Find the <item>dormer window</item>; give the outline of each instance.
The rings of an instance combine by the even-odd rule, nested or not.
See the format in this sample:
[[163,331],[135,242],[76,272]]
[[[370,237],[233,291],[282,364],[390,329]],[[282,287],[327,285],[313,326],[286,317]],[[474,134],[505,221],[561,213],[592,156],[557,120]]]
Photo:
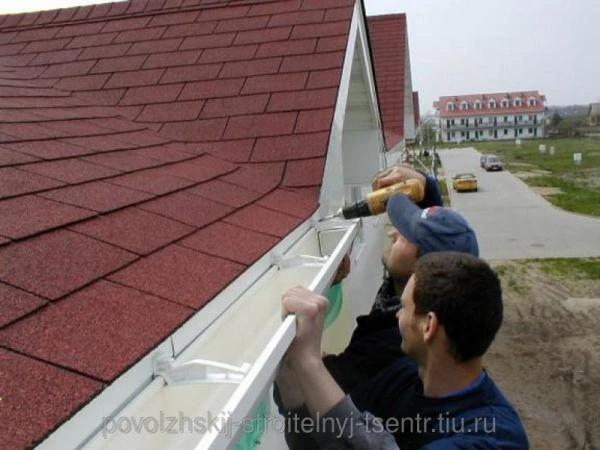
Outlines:
[[479,100],[475,101],[474,106],[476,110],[480,110],[481,108],[481,102],[482,101]]
[[460,109],[463,110],[467,110],[468,108],[468,103],[466,101],[462,101],[460,105]]
[[514,98],[513,106],[517,107],[521,107],[522,105],[522,100],[520,98],[516,98],[515,100]]
[[454,109],[454,103],[452,102],[448,102],[446,106],[447,110],[449,111],[453,111]]
[[531,106],[535,106],[536,104],[536,99],[534,97],[530,97],[528,100],[528,105]]
[[494,99],[490,99],[492,100],[489,100],[488,104],[488,108],[491,109],[495,109],[496,107],[496,101]]
[[504,108],[508,108],[509,104],[509,100],[507,98],[503,98],[505,99],[502,99],[501,103],[501,107]]

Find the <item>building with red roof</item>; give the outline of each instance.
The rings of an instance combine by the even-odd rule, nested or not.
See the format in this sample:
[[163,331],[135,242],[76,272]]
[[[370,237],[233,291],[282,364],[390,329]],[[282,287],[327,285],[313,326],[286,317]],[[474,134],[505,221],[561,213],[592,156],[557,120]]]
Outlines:
[[442,142],[454,142],[534,138],[544,136],[544,128],[545,96],[536,91],[516,91],[512,92],[452,96],[444,96],[434,103],[439,119],[440,134]]
[[[136,0],[0,17],[0,406],[1,448],[152,448],[195,448],[202,439],[226,439],[204,433],[185,435],[120,433],[107,435],[112,420],[126,413],[155,418],[169,409],[194,418],[212,411],[232,411],[232,417],[247,417],[265,395],[276,366],[289,341],[280,330],[279,298],[282,288],[301,283],[323,292],[345,252],[351,252],[355,271],[344,283],[346,307],[330,336],[346,336],[367,295],[372,298],[380,276],[381,221],[377,218],[329,226],[316,220],[368,192],[372,175],[384,165],[385,151],[402,145],[414,129],[412,93],[404,17],[374,20],[371,38],[362,3],[351,0]],[[165,356],[176,364],[199,359],[250,368],[241,384],[207,383],[209,366],[200,362],[200,383],[173,387],[155,361]],[[381,24],[395,29],[404,39],[382,42]],[[372,69],[371,50],[379,57],[381,71]],[[220,448],[224,441],[210,441],[207,447]],[[393,69],[384,69],[387,57]]]

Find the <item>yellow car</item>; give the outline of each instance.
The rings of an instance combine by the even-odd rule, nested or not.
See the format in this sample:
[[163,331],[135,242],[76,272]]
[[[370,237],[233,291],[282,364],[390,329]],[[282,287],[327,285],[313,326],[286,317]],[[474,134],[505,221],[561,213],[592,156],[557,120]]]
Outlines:
[[477,191],[478,187],[477,178],[474,174],[470,173],[463,173],[453,176],[452,181],[453,189],[458,192],[465,191]]

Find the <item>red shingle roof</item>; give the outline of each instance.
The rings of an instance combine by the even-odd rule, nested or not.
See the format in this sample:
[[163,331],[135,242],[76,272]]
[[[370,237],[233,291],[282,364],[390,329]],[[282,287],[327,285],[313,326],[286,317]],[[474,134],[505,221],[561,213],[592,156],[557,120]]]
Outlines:
[[354,0],[138,0],[124,2],[0,17],[0,344],[1,434],[6,447],[30,446],[42,439],[202,307],[249,266],[315,212]]
[[[518,91],[514,92],[476,94],[453,96],[441,96],[438,101],[434,102],[434,107],[439,110],[440,117],[457,117],[478,116],[484,114],[491,114],[495,115],[506,114],[520,114],[535,113],[544,111],[544,106],[545,96],[536,91]],[[454,110],[448,110],[447,106],[449,102],[454,104]],[[502,107],[502,100],[508,100],[508,107]],[[481,109],[475,109],[475,104],[478,100],[481,104]],[[461,103],[466,102],[468,109],[461,109]],[[521,106],[516,106],[513,100],[521,100]],[[535,105],[529,105],[529,99],[535,99]],[[490,106],[490,101],[495,102],[495,106]]]
[[368,17],[368,26],[378,97],[382,119],[386,149],[391,149],[399,143],[404,137],[404,103],[407,42],[407,27],[405,14],[388,15]]

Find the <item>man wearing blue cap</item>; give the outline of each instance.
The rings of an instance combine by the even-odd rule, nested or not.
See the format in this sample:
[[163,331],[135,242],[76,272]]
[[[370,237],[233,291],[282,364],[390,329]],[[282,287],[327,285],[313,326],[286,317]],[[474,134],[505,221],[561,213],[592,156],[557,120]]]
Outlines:
[[448,208],[433,206],[423,209],[416,205],[405,195],[399,194],[390,199],[387,206],[387,213],[394,228],[389,234],[391,244],[383,254],[382,260],[388,275],[378,293],[370,313],[357,318],[357,326],[346,349],[340,355],[328,355],[324,357],[324,364],[345,392],[349,392],[356,385],[374,376],[402,354],[400,336],[395,315],[400,306],[399,297],[412,274],[418,258],[428,253],[440,251],[456,251],[478,256],[478,245],[474,231],[462,216]]

